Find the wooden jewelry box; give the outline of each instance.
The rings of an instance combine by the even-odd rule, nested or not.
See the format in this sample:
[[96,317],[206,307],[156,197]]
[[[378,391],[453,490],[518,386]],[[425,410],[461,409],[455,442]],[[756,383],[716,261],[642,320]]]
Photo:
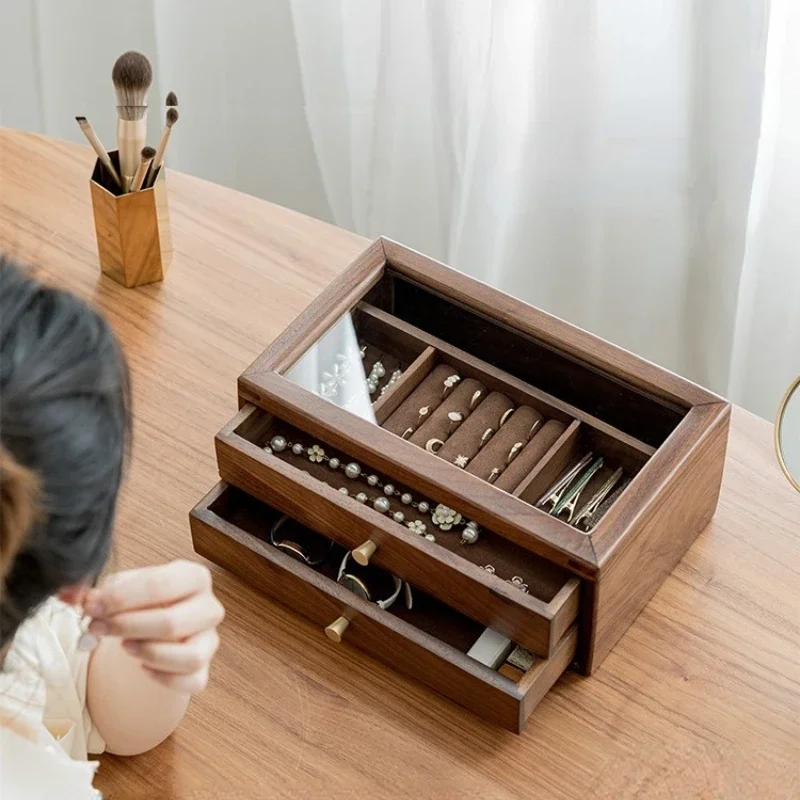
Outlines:
[[[520,732],[534,707],[568,666],[590,676],[714,514],[722,475],[730,411],[725,400],[650,363],[387,239],[378,239],[239,377],[240,412],[216,436],[220,483],[191,513],[194,549],[324,627],[330,639],[355,646],[494,722]],[[360,597],[341,583],[340,550],[369,573],[387,573],[412,587],[414,601],[384,607],[367,591]],[[334,543],[325,563],[303,563],[272,543],[283,515]],[[499,670],[468,655],[486,627],[518,646]],[[354,388],[373,402],[374,421],[352,412],[343,397]],[[358,365],[335,347],[357,340]],[[308,370],[312,353],[318,372]]]

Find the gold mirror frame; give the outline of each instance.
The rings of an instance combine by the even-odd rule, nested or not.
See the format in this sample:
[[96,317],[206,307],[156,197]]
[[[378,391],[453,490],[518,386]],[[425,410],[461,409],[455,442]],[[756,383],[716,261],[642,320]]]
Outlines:
[[774,445],[779,464],[784,474],[794,489],[800,492],[800,482],[790,472],[784,458],[781,446],[781,432],[784,416],[789,402],[795,392],[800,390],[800,376],[798,376],[788,388],[781,401],[778,410],[774,430]]

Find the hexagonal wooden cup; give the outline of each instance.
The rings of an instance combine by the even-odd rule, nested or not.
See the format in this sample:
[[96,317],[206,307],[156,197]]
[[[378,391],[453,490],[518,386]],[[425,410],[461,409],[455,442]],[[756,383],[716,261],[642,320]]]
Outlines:
[[[122,195],[105,167],[97,160],[90,183],[100,267],[104,273],[119,283],[129,288],[164,280],[172,255],[172,245],[165,179],[157,179],[151,188]],[[118,165],[117,151],[109,152],[113,164]]]

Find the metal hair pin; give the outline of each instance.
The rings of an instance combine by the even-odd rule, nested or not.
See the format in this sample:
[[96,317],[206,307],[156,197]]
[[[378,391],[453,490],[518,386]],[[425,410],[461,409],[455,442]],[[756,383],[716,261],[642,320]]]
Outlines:
[[589,531],[588,525],[593,516],[603,502],[619,481],[623,475],[623,468],[618,468],[598,490],[594,494],[591,498],[578,512],[572,520],[573,526],[578,527],[582,525]]
[[588,453],[579,461],[558,479],[558,480],[542,497],[536,506],[542,508],[548,505],[555,509],[564,493],[578,474],[587,466],[591,463],[594,454]]
[[571,523],[573,519],[580,494],[595,474],[602,468],[604,461],[603,457],[598,457],[591,465],[567,491],[559,502],[550,513],[556,517],[560,517],[562,513],[567,512],[567,521]]

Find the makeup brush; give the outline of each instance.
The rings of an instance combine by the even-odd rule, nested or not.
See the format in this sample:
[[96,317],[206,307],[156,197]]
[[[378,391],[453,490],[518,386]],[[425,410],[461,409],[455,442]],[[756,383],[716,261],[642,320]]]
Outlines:
[[152,163],[152,167],[146,184],[148,188],[154,185],[157,175],[157,171],[163,164],[166,150],[169,140],[172,128],[178,120],[179,116],[177,108],[171,107],[167,109],[165,125]]
[[118,119],[117,130],[117,140],[123,191],[128,191],[140,161],[140,155],[146,139],[147,93],[152,83],[152,68],[148,59],[143,55],[135,51],[128,51],[117,59],[112,70],[112,80],[116,94]]
[[170,107],[178,107],[178,100],[176,95],[174,91],[170,91],[166,97],[165,105],[169,108]]
[[97,155],[99,160],[106,168],[119,186],[121,189],[122,185],[120,177],[105,149],[96,134],[92,126],[84,116],[76,116],[76,120],[88,141]]
[[156,153],[155,149],[149,146],[145,146],[141,151],[141,159],[131,184],[130,191],[133,192],[139,191],[143,185],[144,179]]

